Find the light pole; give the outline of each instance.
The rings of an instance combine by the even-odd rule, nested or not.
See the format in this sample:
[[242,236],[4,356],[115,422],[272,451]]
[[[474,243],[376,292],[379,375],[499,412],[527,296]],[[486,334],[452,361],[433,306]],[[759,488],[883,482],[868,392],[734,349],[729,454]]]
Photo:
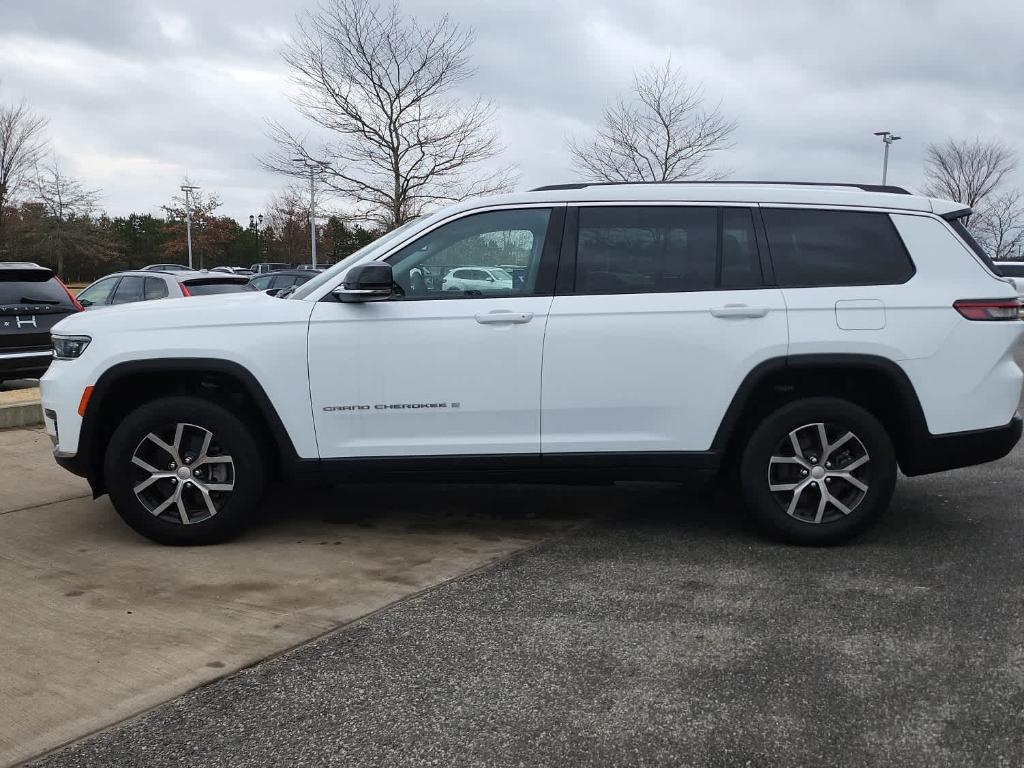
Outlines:
[[187,236],[188,264],[189,268],[193,269],[192,241],[191,238],[191,194],[200,188],[197,186],[187,184],[179,187],[185,194],[185,204],[186,218]]
[[893,135],[891,131],[880,131],[873,134],[882,137],[884,147],[882,181],[882,185],[885,186],[887,181],[887,169],[890,145],[895,141],[900,140],[902,137]]
[[317,266],[316,245],[315,190],[315,178],[317,170],[321,170],[331,164],[325,161],[310,160],[302,157],[295,157],[291,159],[297,163],[301,163],[304,167],[308,168],[310,176],[310,199],[309,212],[311,247],[311,266],[315,269]]
[[260,255],[258,238],[259,236],[259,228],[262,224],[263,219],[263,215],[261,214],[257,216],[250,214],[249,219],[249,226],[254,232],[256,248],[256,263],[260,262]]

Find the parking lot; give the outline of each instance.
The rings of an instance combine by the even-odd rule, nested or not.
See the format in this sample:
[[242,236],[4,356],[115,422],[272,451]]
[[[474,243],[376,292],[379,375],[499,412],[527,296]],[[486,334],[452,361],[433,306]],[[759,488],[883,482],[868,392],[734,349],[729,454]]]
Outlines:
[[[52,470],[40,432],[2,432],[4,459],[21,455],[16,503],[0,510],[3,640],[0,650],[0,763],[14,763],[147,709],[145,713],[51,755],[40,763],[48,766],[167,765],[785,765],[1018,766],[1024,761],[1024,592],[1021,578],[1023,449],[996,464],[901,481],[889,516],[862,538],[845,547],[814,549],[775,545],[751,530],[724,494],[665,485],[622,485],[604,488],[454,487],[350,488],[274,496],[263,519],[242,541],[222,547],[185,550],[158,548],[135,537],[117,520],[106,499],[92,502],[81,484]],[[324,637],[279,656],[277,652],[320,635]],[[27,504],[25,494],[42,493],[42,503]],[[226,679],[180,694],[238,669]]]

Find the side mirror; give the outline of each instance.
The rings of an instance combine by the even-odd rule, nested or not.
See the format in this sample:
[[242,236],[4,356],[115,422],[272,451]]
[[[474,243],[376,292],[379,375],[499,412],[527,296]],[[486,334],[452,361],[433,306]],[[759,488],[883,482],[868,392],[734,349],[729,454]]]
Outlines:
[[343,284],[332,292],[339,301],[349,303],[376,301],[386,300],[392,296],[393,288],[393,275],[391,265],[383,262],[371,262],[353,267],[347,273]]
[[80,305],[85,308],[92,306],[93,302],[88,299],[83,299],[79,298],[78,300]]
[[277,288],[273,288],[265,290],[265,293],[270,296],[277,296],[279,293],[281,289]]

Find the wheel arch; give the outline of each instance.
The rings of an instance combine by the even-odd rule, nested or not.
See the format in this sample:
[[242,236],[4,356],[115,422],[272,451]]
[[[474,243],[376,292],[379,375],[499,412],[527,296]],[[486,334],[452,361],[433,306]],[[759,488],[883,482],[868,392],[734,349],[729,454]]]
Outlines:
[[276,409],[260,383],[248,369],[237,362],[213,358],[157,358],[119,363],[106,370],[95,383],[81,427],[78,450],[78,469],[88,480],[95,497],[106,492],[102,468],[105,449],[120,417],[145,402],[161,396],[186,394],[230,403],[234,412],[250,425],[273,471],[280,472],[300,463],[293,443]]
[[725,413],[711,447],[732,458],[759,418],[792,400],[821,395],[841,397],[862,406],[877,417],[890,435],[896,450],[897,460],[906,474],[917,474],[921,445],[930,436],[922,407],[912,384],[904,371],[896,362],[879,356],[855,354],[810,354],[769,359],[756,366],[742,381]]

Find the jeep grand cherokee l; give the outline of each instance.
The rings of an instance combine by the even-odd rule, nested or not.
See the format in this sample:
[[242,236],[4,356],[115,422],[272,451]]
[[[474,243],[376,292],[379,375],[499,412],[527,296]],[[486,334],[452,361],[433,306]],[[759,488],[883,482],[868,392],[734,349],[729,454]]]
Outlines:
[[[179,544],[220,541],[244,527],[271,477],[319,481],[506,479],[606,482],[613,479],[679,479],[688,474],[720,475],[736,485],[751,513],[772,532],[795,542],[841,541],[863,529],[888,507],[898,473],[918,475],[1002,458],[1019,440],[1022,373],[1012,355],[1022,332],[1017,295],[958,222],[969,210],[892,187],[725,182],[562,186],[456,204],[393,231],[281,299],[259,294],[150,302],[68,317],[54,330],[55,362],[42,381],[42,402],[57,462],[88,479],[95,494],[109,493],[117,511],[133,528],[156,541]],[[459,291],[423,277],[469,266],[494,271],[504,263],[521,266],[524,279],[481,284]]]

